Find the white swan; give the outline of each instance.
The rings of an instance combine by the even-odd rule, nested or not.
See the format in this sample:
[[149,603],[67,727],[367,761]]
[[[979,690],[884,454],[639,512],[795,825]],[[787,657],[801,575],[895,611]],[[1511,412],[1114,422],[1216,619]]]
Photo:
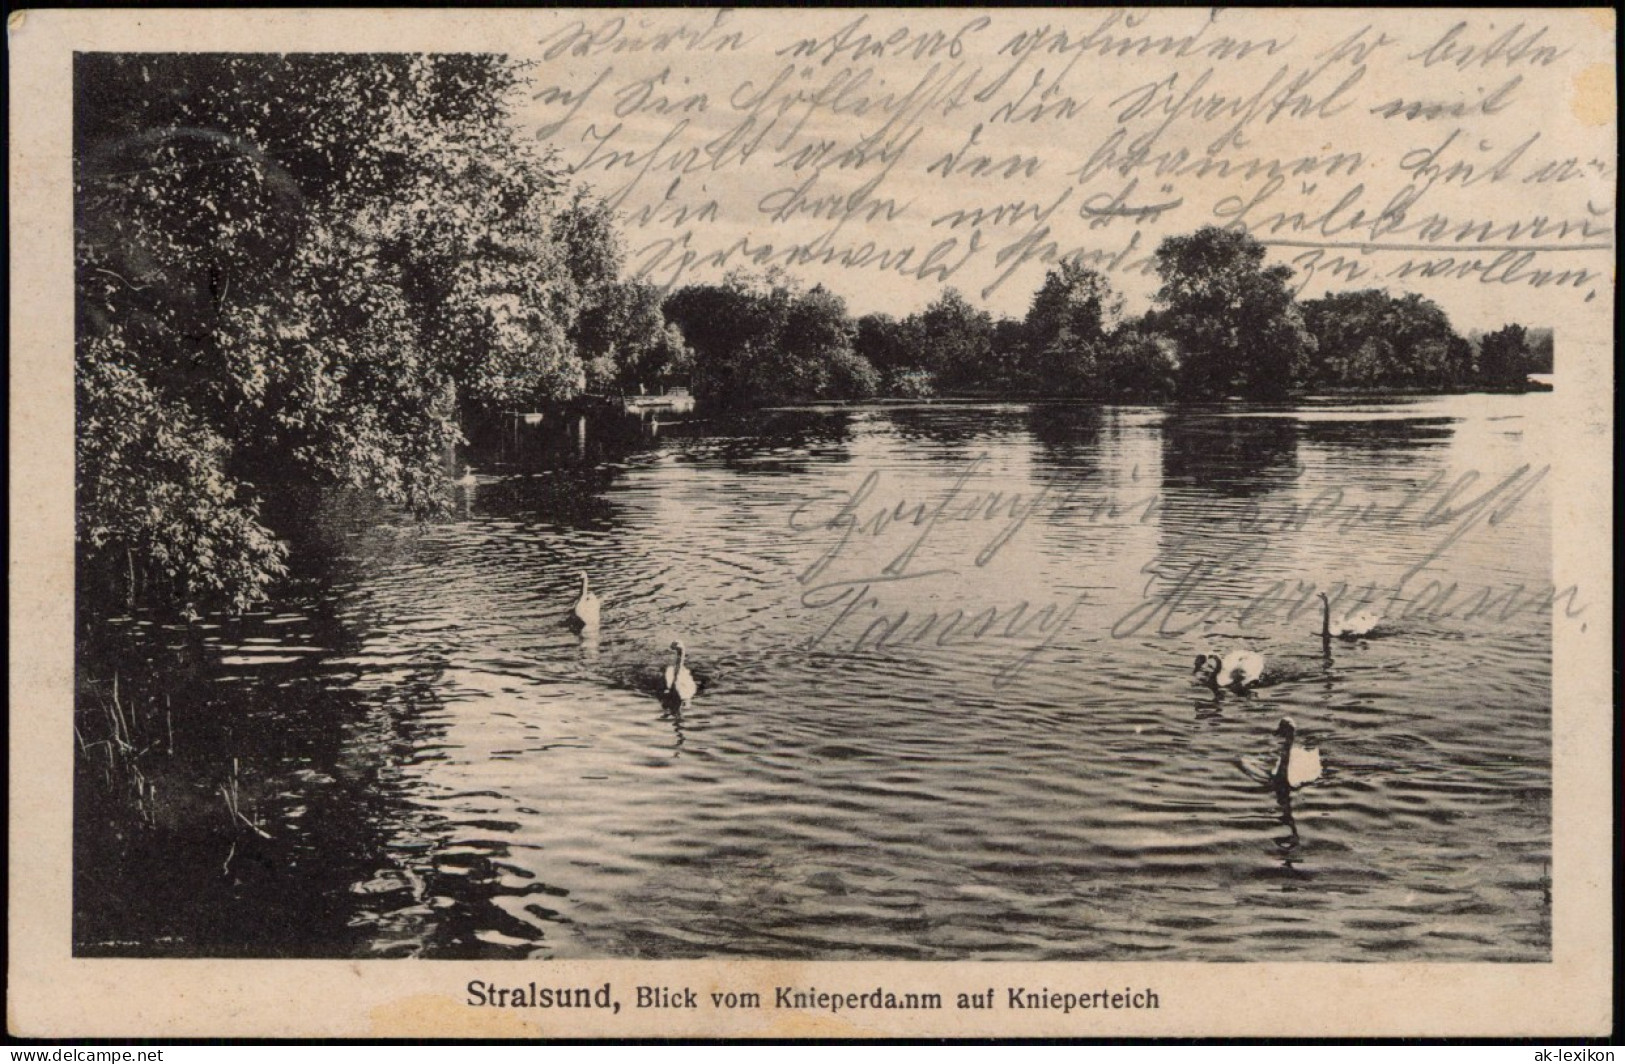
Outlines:
[[1291,718],[1282,718],[1277,727],[1275,734],[1282,739],[1282,746],[1276,766],[1269,780],[1278,789],[1294,789],[1319,779],[1322,773],[1322,765],[1318,749],[1295,744],[1296,727]]
[[1265,660],[1261,654],[1248,650],[1230,650],[1222,655],[1215,653],[1198,654],[1193,672],[1199,675],[1203,682],[1215,687],[1245,688],[1257,685],[1264,678]]
[[685,667],[686,649],[681,641],[674,641],[669,648],[676,653],[675,663],[664,670],[664,680],[663,693],[686,703],[697,693],[698,686],[692,673]]
[[1334,626],[1331,621],[1329,599],[1326,593],[1319,591],[1318,596],[1323,602],[1323,625],[1321,633],[1323,639],[1337,638],[1347,640],[1354,640],[1369,634],[1382,623],[1382,616],[1371,609],[1365,609],[1344,618]]
[[588,575],[583,571],[580,575],[580,590],[578,598],[572,609],[572,620],[583,627],[596,627],[600,619],[600,599],[589,590]]
[[465,464],[463,467],[463,475],[459,478],[453,481],[454,485],[466,487],[477,485],[477,477],[472,466]]

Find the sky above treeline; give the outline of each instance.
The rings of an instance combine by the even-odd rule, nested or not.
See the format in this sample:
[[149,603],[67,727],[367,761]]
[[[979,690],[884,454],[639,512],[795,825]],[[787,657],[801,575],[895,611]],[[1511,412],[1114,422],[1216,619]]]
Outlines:
[[1302,297],[1367,286],[1420,293],[1441,303],[1460,330],[1493,329],[1508,321],[1554,325],[1611,297],[1616,142],[1612,13],[1576,11],[1256,11],[1186,8],[1138,10],[569,11],[536,13],[534,38],[515,42],[512,53],[537,60],[521,122],[623,213],[630,271],[663,286],[718,280],[731,269],[778,266],[844,296],[852,313],[917,311],[949,284],[995,314],[1021,315],[1048,267],[1068,256],[1105,271],[1137,314],[1157,287],[1150,260],[1160,239],[1210,224],[1243,226],[1296,271]]

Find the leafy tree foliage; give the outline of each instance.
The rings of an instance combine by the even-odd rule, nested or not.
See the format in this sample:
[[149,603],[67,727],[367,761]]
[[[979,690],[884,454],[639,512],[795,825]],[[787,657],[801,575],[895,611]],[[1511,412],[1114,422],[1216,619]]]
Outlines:
[[699,398],[725,406],[766,405],[825,398],[862,398],[874,394],[881,382],[877,370],[852,346],[858,332],[841,299],[821,286],[806,290],[777,268],[759,276],[736,270],[720,285],[694,285],[675,291],[665,302],[666,318],[677,325],[693,348],[694,390]]
[[950,287],[943,290],[940,295],[919,314],[908,319],[912,327],[910,337],[922,357],[913,364],[931,372],[936,380],[953,387],[985,387],[992,382],[988,371],[991,363],[993,325],[991,315],[971,305],[958,290]]
[[1086,394],[1097,389],[1100,355],[1110,332],[1119,322],[1124,302],[1101,273],[1067,260],[1048,272],[1035,293],[1024,321],[1026,349],[1023,365],[1031,384],[1042,391],[1074,395]]
[[936,379],[934,373],[922,364],[928,357],[926,345],[920,334],[918,314],[900,321],[889,314],[875,313],[857,318],[853,345],[855,353],[865,359],[878,373],[878,389],[885,394],[905,398],[927,398],[936,394]]
[[637,392],[687,373],[690,355],[680,331],[670,326],[663,315],[661,294],[655,286],[620,280],[625,261],[624,244],[608,202],[580,188],[554,218],[554,230],[566,251],[566,263],[581,303],[569,336],[575,351],[585,364],[587,390],[595,392]]
[[889,374],[909,366],[919,353],[920,345],[912,335],[909,326],[889,314],[871,313],[860,317],[855,321],[854,350],[861,354],[882,374]]
[[663,303],[666,318],[678,326],[695,352],[693,389],[697,397],[725,406],[743,405],[753,398],[753,371],[761,350],[772,345],[782,327],[782,318],[789,290],[736,273],[721,284],[690,285],[674,292]]
[[1170,398],[1177,392],[1178,356],[1175,342],[1138,321],[1119,327],[1109,339],[1098,346],[1092,390],[1096,397],[1137,402],[1152,402]]
[[957,289],[947,288],[923,310],[900,321],[882,313],[859,318],[853,347],[880,372],[880,386],[889,394],[912,398],[930,397],[941,387],[975,390],[1001,386],[1003,379],[996,369],[993,319],[988,313],[972,306]]
[[860,400],[872,398],[881,392],[883,381],[878,371],[865,359],[848,346],[830,353],[830,380],[828,391],[830,397],[843,400]]
[[666,321],[658,287],[632,282],[614,282],[593,294],[581,311],[574,334],[577,351],[587,364],[587,390],[598,393],[624,392],[633,393],[667,383],[688,373],[691,355],[680,330]]
[[1478,354],[1478,376],[1486,387],[1501,389],[1521,389],[1526,385],[1531,357],[1527,331],[1522,325],[1510,324],[1483,337],[1480,342]]
[[[271,500],[283,487],[343,484],[425,513],[447,497],[446,455],[471,417],[597,391],[628,391],[689,378],[701,400],[730,406],[997,389],[1146,401],[1171,394],[1277,396],[1296,384],[1445,387],[1470,378],[1472,353],[1434,304],[1370,291],[1325,297],[1300,311],[1287,286],[1291,270],[1263,265],[1264,249],[1246,235],[1212,228],[1164,241],[1157,254],[1159,310],[1124,324],[1121,301],[1101,274],[1066,261],[1047,274],[1023,320],[994,321],[952,288],[905,320],[872,314],[854,322],[839,296],[776,271],[662,293],[621,279],[625,257],[612,212],[602,200],[564,188],[553,160],[516,134],[508,109],[523,72],[493,55],[85,54],[76,57],[74,117],[78,545],[81,583],[101,600],[240,609],[267,595],[287,564]],[[1511,326],[1481,341],[1476,379],[1494,387],[1519,387],[1532,362],[1524,330]]]
[[1453,329],[1441,307],[1413,293],[1396,299],[1380,289],[1330,294],[1303,304],[1304,320],[1317,344],[1317,359],[1304,384],[1353,389],[1446,387],[1464,384],[1471,375],[1471,348]]
[[1221,397],[1233,393],[1256,397],[1283,396],[1301,375],[1314,346],[1288,285],[1292,270],[1284,266],[1264,267],[1265,247],[1245,233],[1208,226],[1192,234],[1167,238],[1158,247],[1154,263],[1162,284],[1155,301],[1162,308],[1161,327],[1180,347],[1180,392],[1195,397]]
[[285,560],[263,501],[278,485],[349,484],[418,510],[432,510],[445,496],[444,450],[457,439],[459,409],[571,394],[583,384],[584,366],[570,339],[582,295],[569,267],[573,248],[553,230],[559,184],[551,165],[512,132],[506,110],[520,73],[501,56],[86,54],[75,58],[75,152],[79,550],[82,580],[191,610],[218,605],[240,608],[264,596]]
[[1002,378],[994,371],[993,321],[988,313],[972,306],[956,289],[948,288],[922,311],[899,320],[884,314],[867,315],[858,320],[854,349],[880,371],[880,387],[888,394],[908,398],[929,398],[941,388],[979,391],[1002,385]]
[[885,375],[881,385],[886,394],[903,399],[929,399],[937,394],[934,378],[927,370],[906,367]]
[[[1165,281],[1158,305],[1136,319],[1123,318],[1124,302],[1103,274],[1066,260],[1046,274],[1023,319],[994,320],[949,288],[923,310],[901,319],[882,313],[864,315],[849,327],[852,350],[877,371],[879,393],[904,398],[926,398],[939,392],[1028,394],[1139,402],[1233,394],[1272,397],[1300,388],[1447,389],[1473,383],[1473,347],[1455,333],[1442,309],[1422,296],[1375,291],[1337,293],[1299,306],[1286,286],[1291,271],[1263,266],[1263,248],[1248,237],[1213,229],[1168,241],[1161,250]],[[726,286],[694,286],[669,299],[666,312],[701,337],[695,355],[703,394],[737,403],[786,401],[786,397],[861,396],[872,392],[869,382],[837,387],[832,376],[841,349],[833,306],[826,306],[827,327],[789,326],[784,316],[802,295],[798,284],[780,271],[756,279],[737,273]],[[805,335],[809,349],[774,338]]]
[[258,497],[222,473],[230,454],[230,440],[185,410],[166,409],[155,389],[119,356],[120,340],[101,336],[90,341],[94,356],[85,359],[76,383],[79,418],[76,452],[78,483],[77,545],[81,560],[79,577],[80,593],[131,608],[151,598],[188,603],[222,601],[243,608],[265,595],[271,583],[285,572],[286,548],[261,525]]
[[782,400],[804,397],[838,397],[842,388],[853,384],[852,376],[865,377],[852,361],[855,357],[852,348],[854,330],[843,299],[819,285],[806,292],[793,292],[784,307],[784,321],[773,352],[765,352],[757,382],[759,394],[773,395]]
[[1020,318],[1001,317],[993,322],[989,373],[990,377],[1012,389],[1022,389],[1030,386],[1026,364],[1030,347],[1025,320]]

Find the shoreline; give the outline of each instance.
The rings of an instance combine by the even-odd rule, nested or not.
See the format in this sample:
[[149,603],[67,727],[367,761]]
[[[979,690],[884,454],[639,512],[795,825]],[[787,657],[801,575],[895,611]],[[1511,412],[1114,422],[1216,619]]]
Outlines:
[[1029,393],[948,394],[925,397],[877,397],[866,399],[811,399],[797,402],[762,406],[741,406],[707,409],[702,401],[695,411],[706,415],[735,415],[774,410],[830,408],[947,406],[967,406],[981,404],[1080,405],[1184,409],[1232,405],[1275,406],[1348,399],[1372,401],[1480,395],[1518,395],[1551,393],[1554,389],[1550,384],[1519,389],[1461,389],[1449,390],[1415,389],[1350,390],[1326,389],[1291,394],[1276,398],[1252,398],[1240,396],[1195,400],[1149,400],[1079,396],[1036,395]]

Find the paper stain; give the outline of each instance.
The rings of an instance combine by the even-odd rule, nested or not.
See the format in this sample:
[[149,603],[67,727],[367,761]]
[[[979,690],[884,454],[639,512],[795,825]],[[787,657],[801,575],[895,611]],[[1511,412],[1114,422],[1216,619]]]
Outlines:
[[373,1035],[379,1037],[460,1037],[464,1038],[505,1037],[536,1038],[542,1033],[535,1023],[528,1021],[524,1011],[501,1008],[470,1008],[459,1000],[441,995],[419,995],[386,1002],[369,1011]]
[[1570,107],[1577,118],[1583,125],[1598,126],[1614,122],[1617,108],[1614,90],[1615,86],[1613,68],[1608,64],[1596,63],[1581,71],[1574,79],[1574,96]]
[[839,1016],[814,1014],[795,1011],[782,1016],[773,1017],[756,1037],[795,1039],[855,1039],[872,1038],[881,1035],[885,1031],[857,1025]]
[[[533,1010],[498,1008],[472,1008],[453,998],[433,994],[405,997],[376,1006],[368,1012],[372,1037],[403,1038],[441,1037],[462,1038],[532,1038],[578,1036],[585,1033],[566,1024],[553,1031],[536,1021]],[[761,1010],[742,1010],[725,1025],[728,1034],[745,1037],[794,1038],[872,1038],[885,1031],[858,1024],[842,1016],[793,1011],[765,1016]],[[700,1029],[690,1031],[686,1022],[693,1014],[671,1021],[681,1034],[701,1034]],[[613,1029],[598,1032],[603,1037],[616,1037]],[[645,1035],[650,1032],[639,1029],[628,1034]],[[714,1036],[720,1032],[714,1029],[702,1032]]]

